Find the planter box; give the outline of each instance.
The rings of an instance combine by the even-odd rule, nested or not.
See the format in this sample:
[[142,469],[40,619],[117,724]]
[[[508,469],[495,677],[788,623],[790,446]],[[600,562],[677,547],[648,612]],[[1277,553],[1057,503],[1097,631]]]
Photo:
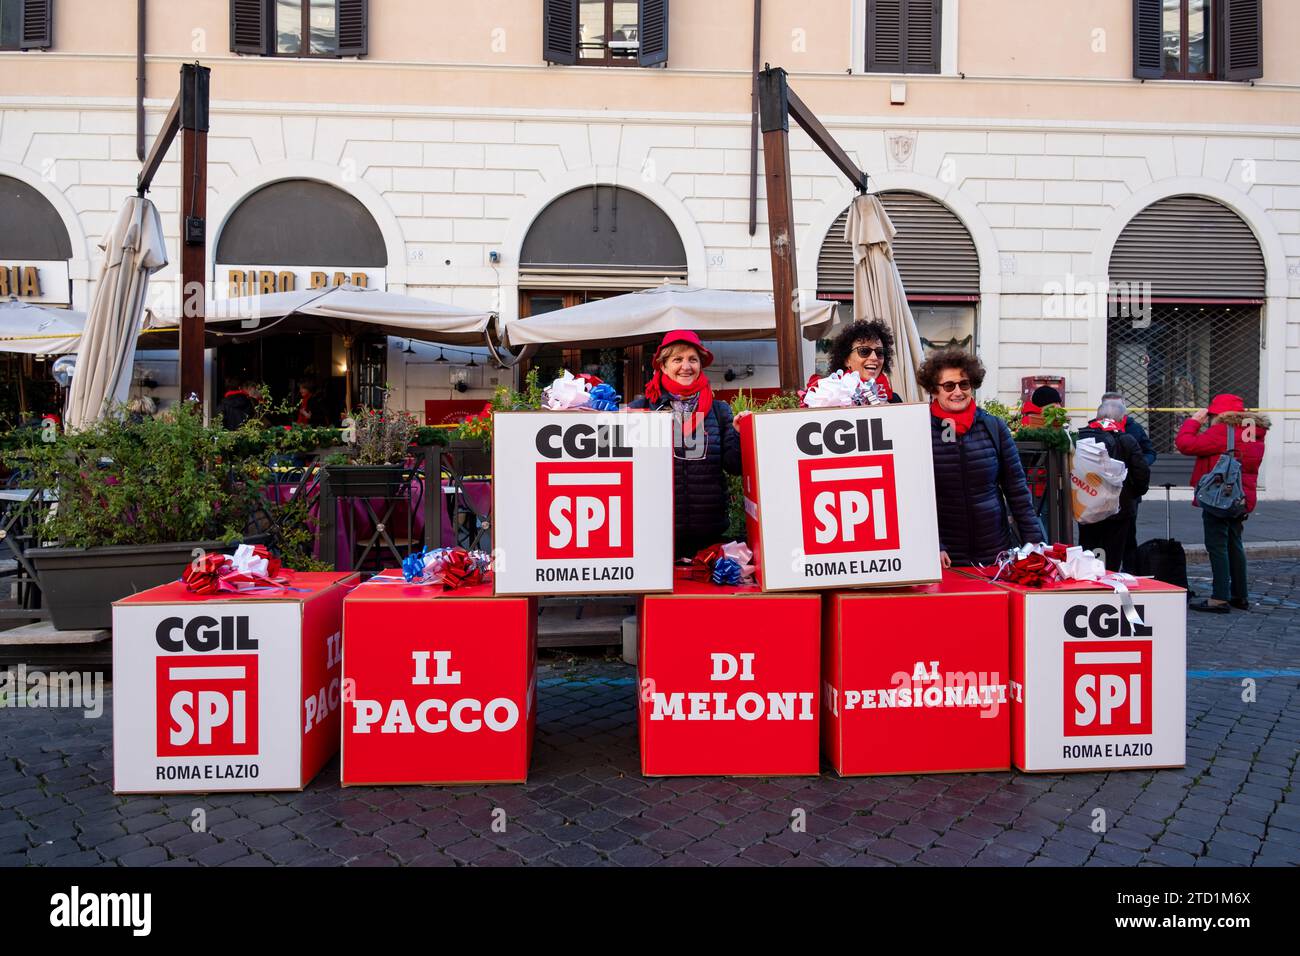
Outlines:
[[331,493],[337,498],[397,498],[408,473],[405,465],[330,465],[326,472]]
[[[106,629],[112,627],[112,603],[136,593],[175,581],[193,558],[194,549],[227,552],[235,547],[220,541],[196,541],[146,545],[129,545],[86,548],[33,548],[25,553],[32,561],[39,579],[44,604],[50,610],[51,622],[56,630]],[[265,542],[265,536],[250,536],[243,539],[249,543]]]

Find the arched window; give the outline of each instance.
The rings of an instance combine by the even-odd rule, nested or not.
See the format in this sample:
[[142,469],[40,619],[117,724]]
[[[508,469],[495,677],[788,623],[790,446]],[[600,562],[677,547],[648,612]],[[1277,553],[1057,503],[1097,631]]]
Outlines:
[[1242,396],[1248,408],[1259,403],[1261,309],[1265,294],[1266,270],[1259,244],[1248,225],[1233,211],[1212,199],[1184,194],[1157,201],[1137,214],[1125,227],[1112,251],[1109,266],[1112,304],[1108,321],[1107,354],[1107,388],[1121,393],[1148,428],[1160,458],[1153,469],[1152,483],[1188,483],[1193,461],[1177,454],[1173,440],[1187,412],[1148,409],[1203,409],[1215,393],[1230,392]]
[[[896,230],[893,252],[924,347],[928,349],[954,345],[973,349],[975,344],[976,314],[980,290],[980,268],[977,250],[966,226],[949,208],[931,197],[910,191],[894,190],[877,194]],[[853,254],[843,235],[848,212],[847,206],[834,222],[823,241],[818,257],[817,298],[838,300],[851,304],[841,310],[842,317],[850,314],[853,295]],[[825,349],[818,349],[818,372],[825,372]]]

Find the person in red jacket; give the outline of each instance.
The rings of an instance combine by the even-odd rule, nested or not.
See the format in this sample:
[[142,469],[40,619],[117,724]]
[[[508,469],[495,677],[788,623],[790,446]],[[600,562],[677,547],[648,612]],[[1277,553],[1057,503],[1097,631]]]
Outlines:
[[[1183,423],[1175,442],[1178,452],[1198,458],[1190,480],[1194,489],[1202,477],[1210,472],[1227,448],[1228,428],[1233,429],[1235,455],[1242,464],[1242,482],[1246,500],[1247,514],[1238,518],[1220,518],[1202,512],[1206,546],[1213,572],[1212,598],[1190,605],[1193,610],[1224,614],[1229,613],[1229,606],[1249,611],[1247,568],[1242,536],[1243,523],[1256,506],[1257,477],[1264,453],[1266,433],[1270,425],[1268,417],[1256,412],[1246,413],[1243,399],[1236,395],[1223,393],[1215,396],[1207,409],[1194,414]],[[1208,417],[1209,425],[1201,431]]]

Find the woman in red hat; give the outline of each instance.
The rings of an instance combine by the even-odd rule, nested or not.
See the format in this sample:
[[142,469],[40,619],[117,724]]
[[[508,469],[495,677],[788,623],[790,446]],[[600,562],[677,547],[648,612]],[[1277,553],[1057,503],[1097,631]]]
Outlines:
[[678,557],[691,557],[702,549],[722,541],[729,526],[727,474],[739,475],[741,470],[740,441],[728,403],[714,400],[711,386],[703,370],[713,363],[713,356],[693,331],[678,330],[667,333],[654,355],[655,372],[643,394],[629,404],[632,409],[671,410],[674,415],[674,513],[675,552]]
[[[1224,393],[1215,396],[1206,410],[1198,411],[1183,423],[1175,442],[1178,452],[1197,457],[1190,484],[1195,488],[1201,478],[1212,470],[1221,455],[1227,451],[1228,434],[1231,428],[1234,442],[1233,453],[1242,465],[1242,484],[1246,502],[1246,514],[1236,518],[1222,518],[1202,512],[1205,542],[1213,573],[1212,598],[1190,605],[1193,610],[1227,614],[1230,607],[1249,611],[1247,568],[1242,536],[1244,522],[1256,505],[1257,477],[1264,453],[1265,434],[1271,423],[1265,414],[1247,413],[1242,399],[1236,395]],[[1201,431],[1208,417],[1209,426]]]

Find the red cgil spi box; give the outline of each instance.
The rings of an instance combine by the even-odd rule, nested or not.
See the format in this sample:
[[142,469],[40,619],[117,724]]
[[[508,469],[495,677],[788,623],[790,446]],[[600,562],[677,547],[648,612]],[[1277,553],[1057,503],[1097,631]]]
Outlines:
[[671,595],[646,595],[641,599],[638,659],[639,683],[639,722],[642,773],[648,776],[697,775],[816,775],[819,771],[817,703],[819,680],[820,595],[814,594],[765,594],[754,587],[729,587],[678,579]]
[[445,591],[438,585],[407,585],[397,572],[387,572],[354,589],[344,605],[343,675],[348,692],[344,703],[341,776],[343,786],[386,784],[458,784],[526,781],[536,722],[536,598],[494,597],[490,583]]
[[241,593],[193,594],[179,581],[144,591],[113,603],[114,791],[123,793],[302,790],[338,750],[341,695],[341,621],[344,596],[358,576],[351,573],[295,573],[288,588]]
[[945,570],[939,583],[904,588],[828,592],[824,598],[822,642],[822,740],[826,758],[841,775],[900,774],[1007,770],[1010,766],[1008,595],[998,587]]
[[[1124,599],[1112,588],[1092,582],[1067,582],[1037,589],[997,581],[1010,594],[1012,752],[1014,765],[1023,771],[1048,772],[1180,767],[1185,764],[1186,724],[1186,591],[1148,577],[1128,585],[1133,617],[1126,612]],[[965,569],[966,573],[988,577],[993,571]]]

